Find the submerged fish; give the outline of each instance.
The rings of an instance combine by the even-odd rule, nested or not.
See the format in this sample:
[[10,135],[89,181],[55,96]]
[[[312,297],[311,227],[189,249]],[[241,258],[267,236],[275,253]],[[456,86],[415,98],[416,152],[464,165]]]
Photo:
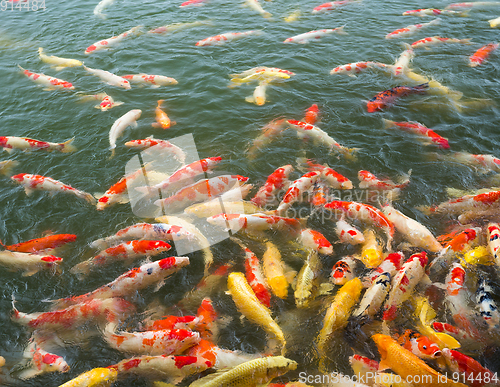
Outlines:
[[79,61],[79,60],[63,58],[55,56],[48,56],[43,53],[43,48],[41,47],[40,46],[38,50],[40,59],[44,62],[55,66],[57,71],[58,70],[62,70],[63,68],[70,67],[78,67],[83,65],[83,62]]
[[397,86],[379,93],[367,102],[367,111],[371,113],[378,111],[380,111],[385,108],[392,106],[397,99],[401,97],[407,96],[413,94],[420,94],[425,93],[429,87],[429,83],[423,84],[411,87],[405,86]]

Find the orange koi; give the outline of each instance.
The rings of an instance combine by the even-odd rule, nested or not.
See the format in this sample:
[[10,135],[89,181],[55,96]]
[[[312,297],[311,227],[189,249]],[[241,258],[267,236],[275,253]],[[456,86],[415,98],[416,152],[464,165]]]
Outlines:
[[383,109],[392,106],[397,98],[407,96],[413,94],[418,94],[425,93],[429,86],[427,82],[423,84],[411,87],[407,86],[398,86],[384,91],[377,94],[371,99],[367,103],[367,111],[371,113],[382,110]]
[[153,127],[160,127],[163,129],[167,129],[171,127],[171,125],[175,125],[176,123],[175,121],[171,121],[167,114],[161,109],[161,105],[165,101],[160,99],[157,103],[159,103],[158,104],[155,110],[156,116],[156,120],[157,122],[152,124]]
[[313,125],[317,122],[319,113],[319,109],[317,104],[313,104],[306,110],[305,115],[303,121],[309,124]]
[[385,129],[386,128],[398,128],[417,135],[426,137],[433,143],[439,147],[443,149],[450,149],[449,143],[447,139],[439,135],[432,130],[421,124],[417,122],[412,121],[408,122],[397,122],[385,119],[383,119]]
[[469,61],[469,66],[474,67],[478,66],[485,62],[493,51],[497,49],[499,45],[498,43],[490,43],[486,45],[477,50],[475,53],[470,56]]
[[29,253],[34,253],[46,250],[54,249],[68,243],[76,241],[77,236],[73,234],[56,234],[40,238],[38,238],[15,244],[6,246],[0,240],[0,245],[5,249],[11,251]]
[[422,359],[434,359],[441,356],[442,352],[437,344],[427,337],[422,335],[419,333],[408,328],[398,339],[398,343],[404,348],[410,351],[417,356]]

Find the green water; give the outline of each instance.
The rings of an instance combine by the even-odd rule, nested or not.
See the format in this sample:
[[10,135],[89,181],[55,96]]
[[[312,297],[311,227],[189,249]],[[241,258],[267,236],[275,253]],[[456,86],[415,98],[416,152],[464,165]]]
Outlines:
[[[202,7],[179,9],[180,2],[166,2],[117,0],[103,12],[109,16],[103,21],[92,14],[97,1],[61,2],[46,0],[45,11],[10,10],[0,11],[0,135],[23,136],[58,143],[73,138],[78,151],[70,154],[40,152],[3,154],[1,158],[20,162],[15,171],[49,176],[87,192],[103,192],[124,174],[126,164],[137,152],[123,147],[123,142],[152,135],[163,140],[192,133],[200,157],[222,156],[221,170],[246,176],[257,188],[275,168],[305,156],[327,164],[357,183],[357,170],[364,169],[393,178],[412,169],[411,182],[395,205],[408,215],[417,218],[437,234],[443,233],[450,221],[430,219],[414,208],[419,205],[430,205],[446,199],[446,187],[468,189],[488,187],[487,177],[459,164],[431,161],[427,153],[436,149],[419,143],[413,135],[383,129],[381,117],[397,121],[419,121],[450,140],[451,150],[498,156],[498,53],[493,53],[487,63],[474,69],[467,65],[468,57],[481,46],[498,39],[498,31],[490,28],[487,20],[498,17],[499,9],[472,11],[467,18],[442,17],[442,23],[405,39],[387,40],[383,37],[393,30],[433,18],[401,17],[402,11],[426,7],[442,8],[449,3],[424,1],[356,2],[337,10],[315,15],[310,12],[321,1],[285,2],[277,0],[261,3],[274,17],[267,20],[238,2],[210,0]],[[0,274],[0,354],[14,367],[29,337],[27,330],[10,322],[12,294],[17,298],[19,310],[30,312],[49,310],[45,300],[88,292],[110,281],[124,271],[118,266],[94,274],[82,283],[69,272],[70,267],[95,253],[88,246],[89,242],[142,220],[134,215],[128,205],[118,205],[101,212],[73,196],[36,193],[29,197],[6,177],[0,177],[0,238],[6,245],[38,237],[46,232],[77,234],[78,240],[63,252],[62,274],[55,276],[41,272],[31,277],[2,270]],[[427,50],[417,50],[411,69],[463,94],[465,100],[488,98],[495,105],[460,112],[446,104],[446,100],[431,96],[412,96],[398,101],[397,105],[380,113],[367,114],[365,101],[381,91],[399,85],[400,81],[378,72],[364,73],[355,78],[329,75],[330,69],[345,63],[368,60],[392,64],[404,50],[401,40],[408,43],[433,35],[473,40],[471,45],[449,44]],[[318,125],[344,146],[361,148],[356,162],[348,162],[329,153],[326,148],[301,142],[291,130],[259,152],[254,161],[247,160],[245,151],[264,125],[280,116],[298,120],[312,103],[318,104],[321,113]],[[288,300],[274,304],[274,312],[290,332],[307,331],[305,337],[292,337],[289,356],[299,362],[299,371],[316,372],[312,343],[321,320],[320,310],[295,312],[292,291]],[[68,68],[58,72],[38,59],[38,47],[44,47],[46,54],[82,60],[88,66],[122,75],[133,73],[161,74],[177,79],[179,84],[156,89],[135,87],[127,91],[104,84],[81,68]],[[44,375],[17,385],[58,385],[91,368],[110,365],[124,357],[96,338],[87,348],[72,347],[61,350],[71,367],[70,373]],[[256,83],[228,89],[229,75],[257,66],[279,67],[297,73],[290,80],[268,87],[266,104],[260,107],[244,101],[252,93]],[[265,335],[250,324],[239,325],[238,316],[228,296],[218,295],[218,311],[234,316],[236,322],[223,332],[219,345],[250,352],[264,349]],[[213,25],[200,26],[165,35],[146,34],[128,39],[114,48],[86,56],[83,51],[91,44],[142,24],[146,30],[173,23],[211,20]],[[199,280],[202,264],[196,252],[188,271],[170,280],[157,294],[166,304],[175,302]],[[128,129],[118,141],[116,156],[109,160],[108,132],[115,120],[131,109],[143,109],[138,128]],[[73,82],[74,92],[45,91],[20,73],[18,66]],[[220,33],[245,31],[259,28],[265,33],[214,47],[195,47],[197,41]],[[317,29],[345,26],[346,35],[331,35],[305,45],[282,44],[287,37]],[[75,92],[93,94],[104,92],[125,103],[106,112],[93,108],[94,102],[79,102]],[[167,131],[151,128],[157,99],[165,99],[165,110],[177,124]],[[213,248],[218,263],[241,254],[229,242],[223,242]],[[349,372],[347,361],[350,350],[339,342],[332,356],[340,371]],[[314,226],[334,241],[331,223],[315,222]],[[156,295],[148,289],[136,301],[141,309]],[[298,20],[288,24],[282,19],[297,8],[303,12]],[[116,385],[147,385],[143,379],[129,379]],[[283,243],[284,257],[302,255]],[[326,275],[337,258],[324,257]],[[300,270],[300,261],[290,259],[292,266]],[[347,249],[336,246],[337,257]]]

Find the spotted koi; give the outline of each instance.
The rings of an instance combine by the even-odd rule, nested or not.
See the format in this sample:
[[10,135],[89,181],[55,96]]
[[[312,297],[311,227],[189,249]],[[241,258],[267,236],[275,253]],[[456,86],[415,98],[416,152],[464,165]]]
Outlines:
[[353,256],[346,256],[336,262],[333,266],[330,276],[329,280],[336,285],[343,285],[355,277],[355,269],[357,265],[357,259]]
[[476,301],[479,307],[480,314],[487,323],[490,329],[496,329],[500,321],[500,313],[493,299],[492,295],[493,291],[490,285],[487,280],[484,278],[479,281],[478,288],[476,292]]
[[53,255],[43,255],[5,250],[0,252],[0,265],[5,267],[9,270],[16,271],[22,271],[24,276],[30,276],[43,269],[57,269],[59,264],[63,261],[63,258],[57,257]]
[[178,82],[176,79],[169,77],[161,75],[154,75],[141,73],[139,74],[130,74],[124,75],[121,77],[132,83],[141,85],[146,86],[150,86],[153,88],[158,88],[162,86],[176,85]]
[[63,153],[75,152],[77,150],[75,146],[71,144],[73,142],[74,138],[62,143],[56,143],[41,141],[29,138],[24,137],[6,136],[0,136],[0,146],[6,151],[10,153],[13,149],[17,149],[25,151],[32,150],[38,150],[55,151],[59,151]]
[[255,204],[260,207],[263,207],[273,202],[280,190],[287,189],[289,184],[288,177],[294,169],[292,165],[286,165],[276,169],[273,173],[269,175],[265,183],[259,190],[251,200]]
[[430,46],[441,45],[439,44],[449,43],[453,43],[470,44],[471,39],[462,39],[446,38],[438,36],[434,36],[418,40],[412,43],[411,46],[413,49],[422,47],[427,48]]
[[247,231],[264,231],[269,230],[284,231],[296,233],[302,229],[304,222],[302,219],[282,217],[281,216],[260,214],[227,214],[223,213],[207,218],[207,222],[214,225],[218,225],[219,227],[228,228],[235,232],[239,231],[241,229]]
[[[263,32],[260,30],[249,30],[251,31],[240,32],[236,32],[226,33],[214,36],[198,41],[195,45],[198,46],[208,46],[221,45],[227,42],[243,38],[248,36],[257,35],[261,35]],[[253,0],[251,1],[257,1]]]
[[316,251],[321,254],[328,255],[333,254],[333,247],[331,243],[327,239],[324,235],[317,231],[309,228],[304,228],[300,233],[298,239],[299,243],[305,247]]
[[404,16],[422,16],[420,17],[427,16],[460,16],[462,17],[467,16],[467,13],[461,11],[457,11],[446,9],[440,10],[442,9],[429,8],[425,8],[427,9],[419,9],[406,11],[401,14]]
[[343,74],[347,75],[351,77],[356,77],[356,75],[369,69],[373,69],[388,70],[392,68],[392,66],[383,63],[370,61],[366,61],[364,62],[357,62],[345,64],[334,68],[330,71],[330,75],[337,74]]
[[441,20],[442,19],[438,18],[428,23],[424,23],[420,24],[410,25],[404,28],[398,29],[390,33],[385,36],[386,39],[391,39],[405,37],[415,34],[415,33],[424,28],[435,25],[440,23]]
[[374,269],[364,276],[363,281],[367,286],[371,286],[381,274],[385,273],[389,274],[391,278],[395,276],[400,269],[405,258],[402,252],[398,251],[393,253],[388,254],[379,266]]
[[335,231],[341,243],[347,243],[353,245],[364,243],[365,239],[363,233],[359,230],[344,220],[342,218],[336,222]]
[[85,50],[85,54],[90,54],[103,49],[111,47],[117,44],[129,36],[138,35],[142,27],[143,26],[137,26],[123,33],[97,42],[91,45]]
[[59,89],[62,90],[72,90],[76,88],[71,83],[57,78],[48,76],[44,74],[39,73],[35,73],[25,69],[18,65],[18,66],[23,72],[23,74],[33,81],[44,86],[49,90]]
[[325,165],[318,164],[309,159],[298,159],[297,161],[303,164],[306,164],[309,171],[317,171],[321,172],[320,179],[326,182],[330,188],[335,189],[352,189],[353,185],[351,181],[347,178],[336,171],[332,168],[325,164]]
[[470,67],[474,67],[478,66],[482,64],[487,60],[491,53],[499,47],[499,43],[490,43],[478,49],[474,54],[472,54],[469,58],[469,65]]
[[429,86],[428,83],[423,84],[411,87],[405,86],[398,86],[384,91],[377,94],[371,99],[367,103],[367,111],[371,113],[384,109],[393,105],[398,98],[407,96],[413,94],[420,94],[425,93]]
[[304,193],[310,189],[320,176],[322,172],[316,171],[312,171],[305,174],[301,177],[293,182],[291,184],[285,194],[276,211],[277,214],[281,214],[285,212],[296,202],[301,198]]

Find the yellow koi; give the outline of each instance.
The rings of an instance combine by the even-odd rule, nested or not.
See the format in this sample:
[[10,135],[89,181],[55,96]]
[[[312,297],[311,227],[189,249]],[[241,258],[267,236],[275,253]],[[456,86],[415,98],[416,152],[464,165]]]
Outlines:
[[43,48],[39,46],[38,53],[39,51],[39,56],[42,61],[56,66],[56,70],[58,71],[64,69],[62,68],[71,67],[78,67],[83,65],[83,62],[73,59],[63,58],[55,56],[48,56],[43,53]]
[[288,294],[288,282],[284,273],[283,263],[281,259],[281,254],[276,245],[271,242],[266,242],[266,246],[267,248],[263,255],[263,271],[269,285],[273,294],[283,299],[287,298]]
[[312,300],[316,297],[318,290],[318,279],[322,266],[317,252],[312,251],[309,255],[305,263],[300,270],[298,275],[294,294],[296,306],[299,308],[307,308]]
[[248,201],[237,201],[223,202],[224,209],[222,211],[220,202],[218,199],[207,202],[194,204],[184,209],[184,212],[191,215],[194,215],[200,218],[205,218],[216,215],[222,212],[229,214],[236,213],[241,213],[250,214],[259,213],[263,212],[263,209]]
[[58,387],[107,387],[116,381],[118,372],[114,369],[106,368],[94,368],[61,385]]
[[362,233],[364,234],[365,241],[362,246],[360,260],[364,263],[366,267],[370,268],[374,268],[380,265],[384,259],[383,248],[378,240],[374,231],[369,229]]

